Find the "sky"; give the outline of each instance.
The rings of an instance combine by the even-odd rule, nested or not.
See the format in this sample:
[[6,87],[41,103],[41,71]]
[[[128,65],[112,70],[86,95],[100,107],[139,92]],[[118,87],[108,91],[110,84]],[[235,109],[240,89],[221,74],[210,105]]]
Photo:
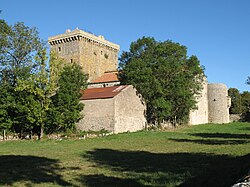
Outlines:
[[245,83],[248,76],[250,76],[250,0],[69,0],[0,0],[0,19],[4,19],[7,23],[12,25],[17,22],[23,22],[30,27],[36,27],[39,32],[39,36],[45,41],[51,36],[62,34],[68,29],[74,30],[77,27],[82,30],[89,31],[97,35],[102,35],[108,40],[121,46],[120,54],[124,51],[128,51],[131,43],[144,36],[154,37],[158,41],[162,41],[171,40],[187,47],[189,56],[196,55],[200,61],[201,65],[205,66],[205,73],[210,83],[224,83],[230,88],[236,88],[241,91],[250,91],[250,86]]

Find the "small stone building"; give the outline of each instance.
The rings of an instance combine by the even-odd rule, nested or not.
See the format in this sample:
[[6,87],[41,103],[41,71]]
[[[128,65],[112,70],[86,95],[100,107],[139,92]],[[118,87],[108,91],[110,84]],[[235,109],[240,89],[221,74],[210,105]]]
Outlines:
[[85,105],[82,113],[84,117],[77,125],[77,129],[84,131],[99,131],[103,129],[107,130],[114,133],[128,132],[132,132],[144,129],[146,124],[145,113],[146,107],[141,98],[138,94],[136,90],[133,86],[129,85],[122,85],[120,86],[116,86],[96,88],[89,88],[85,90],[83,95],[81,98],[81,102]]

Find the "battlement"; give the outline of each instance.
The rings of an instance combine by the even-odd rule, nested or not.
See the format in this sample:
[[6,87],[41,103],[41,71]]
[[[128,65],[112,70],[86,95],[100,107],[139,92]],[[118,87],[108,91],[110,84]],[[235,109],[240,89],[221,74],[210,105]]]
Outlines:
[[109,48],[115,51],[119,51],[120,50],[120,46],[109,41],[105,40],[104,36],[99,35],[99,36],[86,32],[77,28],[75,30],[71,31],[70,30],[66,30],[66,33],[53,36],[48,38],[48,41],[51,46],[59,44],[77,40],[81,40],[83,39],[100,46]]

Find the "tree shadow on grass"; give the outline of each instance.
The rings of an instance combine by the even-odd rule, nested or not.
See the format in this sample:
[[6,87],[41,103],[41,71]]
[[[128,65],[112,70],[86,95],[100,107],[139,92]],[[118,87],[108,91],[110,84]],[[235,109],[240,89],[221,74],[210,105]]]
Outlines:
[[238,134],[222,133],[194,133],[189,135],[196,136],[204,138],[217,138],[232,139],[244,139],[249,140],[250,138],[250,134]]
[[248,131],[250,131],[250,127],[244,127],[246,128],[241,128],[241,130]]
[[211,145],[232,145],[243,144],[250,143],[250,141],[248,140],[226,140],[210,139],[181,139],[177,138],[179,139],[169,139],[169,140],[177,142],[188,142],[200,144]]
[[63,180],[61,175],[59,173],[64,169],[60,167],[58,163],[59,161],[55,159],[51,159],[44,157],[29,156],[15,155],[5,155],[0,157],[0,186],[5,185],[12,186],[15,182],[19,182],[21,181],[26,183],[26,186],[32,186],[35,184],[48,183],[52,183],[57,184],[63,186],[71,186],[71,184]]
[[81,182],[85,185],[97,187],[134,187],[146,187],[146,185],[143,185],[132,179],[124,179],[112,176],[106,176],[102,174],[97,174],[95,175],[82,175],[79,177]]
[[250,154],[240,157],[231,157],[223,155],[218,155],[198,153],[154,153],[142,151],[124,151],[108,149],[95,149],[97,150],[86,152],[88,153],[82,156],[93,163],[97,167],[111,170],[114,176],[106,176],[102,174],[94,175],[81,175],[79,180],[85,185],[90,186],[179,186],[230,186],[247,172],[250,166]]

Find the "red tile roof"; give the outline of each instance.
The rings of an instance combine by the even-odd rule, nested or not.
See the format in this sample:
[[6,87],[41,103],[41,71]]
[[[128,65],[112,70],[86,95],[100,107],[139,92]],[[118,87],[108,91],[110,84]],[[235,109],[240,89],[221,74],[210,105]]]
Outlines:
[[115,82],[119,81],[118,78],[118,72],[116,71],[112,72],[105,72],[104,75],[103,75],[100,77],[92,81],[92,83],[98,83],[111,82]]
[[83,100],[87,100],[98,99],[112,98],[118,94],[124,89],[129,86],[127,85],[123,85],[119,86],[116,86],[100,88],[89,88],[84,91],[82,97],[79,99]]

